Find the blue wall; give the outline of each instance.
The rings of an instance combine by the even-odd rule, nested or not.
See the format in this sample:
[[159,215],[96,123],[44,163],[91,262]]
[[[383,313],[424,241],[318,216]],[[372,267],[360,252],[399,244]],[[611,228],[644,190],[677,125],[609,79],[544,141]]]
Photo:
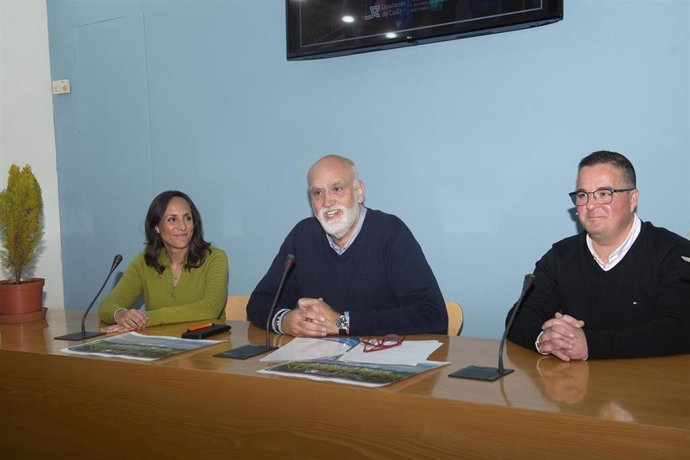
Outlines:
[[546,27],[367,54],[303,62],[286,62],[283,0],[119,0],[48,0],[52,78],[72,80],[72,94],[54,97],[66,308],[83,308],[106,273],[113,255],[121,251],[127,264],[143,244],[143,218],[150,199],[163,189],[178,188],[190,194],[203,214],[206,237],[230,255],[230,293],[249,293],[264,273],[288,230],[311,211],[306,196],[306,169],[323,154],[340,153],[354,159],[366,184],[366,205],[399,215],[418,238],[446,296],[461,303],[465,310],[464,336],[499,337],[506,311],[518,296],[523,276],[552,243],[577,231],[567,193],[573,190],[578,159],[595,149],[613,149],[628,155],[637,167],[641,217],[687,237],[690,230],[689,146],[690,120],[690,5],[684,0],[565,0],[565,20]]

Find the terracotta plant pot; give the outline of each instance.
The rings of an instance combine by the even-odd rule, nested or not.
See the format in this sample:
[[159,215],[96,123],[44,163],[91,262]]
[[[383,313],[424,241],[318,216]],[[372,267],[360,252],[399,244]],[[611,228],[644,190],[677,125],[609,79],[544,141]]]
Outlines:
[[0,281],[0,316],[13,315],[24,315],[41,311],[43,304],[43,287],[46,280],[42,278],[29,278],[16,285],[13,281],[6,280]]

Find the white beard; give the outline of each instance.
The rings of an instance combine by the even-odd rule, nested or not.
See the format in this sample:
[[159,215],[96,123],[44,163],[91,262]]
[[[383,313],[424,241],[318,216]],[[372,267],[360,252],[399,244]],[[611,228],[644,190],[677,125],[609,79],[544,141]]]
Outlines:
[[[359,204],[355,203],[351,208],[347,208],[341,205],[336,205],[326,209],[322,209],[320,213],[316,216],[325,232],[335,239],[341,239],[351,229],[358,217]],[[340,217],[336,220],[332,219],[328,220],[326,217],[326,213],[339,209],[341,212]]]

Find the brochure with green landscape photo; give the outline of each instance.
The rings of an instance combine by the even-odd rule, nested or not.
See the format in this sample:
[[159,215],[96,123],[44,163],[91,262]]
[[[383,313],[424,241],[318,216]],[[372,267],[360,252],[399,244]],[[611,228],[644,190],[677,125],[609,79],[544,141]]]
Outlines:
[[110,358],[119,358],[143,361],[152,361],[176,355],[188,351],[216,344],[218,341],[210,340],[185,339],[167,336],[151,336],[133,332],[129,332],[98,340],[61,349],[65,353],[80,355],[92,355]]
[[320,359],[308,361],[291,361],[272,366],[257,372],[261,373],[316,380],[350,384],[368,387],[378,387],[390,384],[444,365],[449,363],[441,362],[425,361],[415,365],[385,364],[378,364],[355,362],[345,362],[334,359]]

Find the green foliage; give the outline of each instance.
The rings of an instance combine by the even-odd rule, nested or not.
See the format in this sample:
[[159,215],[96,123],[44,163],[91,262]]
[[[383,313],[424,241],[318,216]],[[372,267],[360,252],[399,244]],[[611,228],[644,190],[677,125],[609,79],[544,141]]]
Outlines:
[[12,275],[16,283],[20,282],[24,273],[33,266],[43,235],[43,204],[40,186],[28,164],[22,170],[16,165],[12,165],[9,171],[6,189],[0,192],[0,238],[2,245],[0,252],[0,262]]

